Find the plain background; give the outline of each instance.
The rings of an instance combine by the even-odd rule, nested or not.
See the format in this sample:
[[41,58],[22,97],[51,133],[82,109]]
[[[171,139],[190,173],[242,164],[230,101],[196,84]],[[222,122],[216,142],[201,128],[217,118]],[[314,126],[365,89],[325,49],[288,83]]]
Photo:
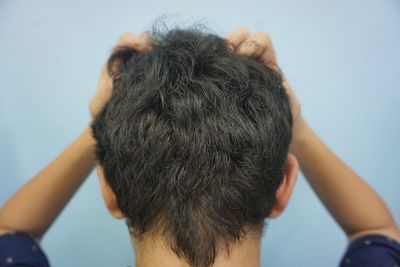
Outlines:
[[[396,219],[400,223],[399,173],[400,123],[399,89],[400,71],[400,2],[396,0],[307,0],[303,1],[275,0],[220,1],[216,0],[187,1],[108,1],[0,0],[0,204],[51,160],[83,130],[90,120],[87,104],[96,86],[99,71],[118,36],[127,31],[138,33],[149,29],[156,18],[165,14],[187,24],[200,20],[218,33],[223,35],[241,26],[257,31],[268,31],[272,37],[283,69],[302,102],[304,115],[329,146],[371,184],[382,196],[393,212]],[[61,267],[78,266],[133,266],[134,259],[124,221],[114,221],[107,213],[101,198],[97,179],[93,173],[67,207],[44,239],[43,246],[53,266]],[[262,266],[336,266],[346,246],[345,237],[310,189],[301,175],[286,213],[270,223],[263,241],[262,254]]]

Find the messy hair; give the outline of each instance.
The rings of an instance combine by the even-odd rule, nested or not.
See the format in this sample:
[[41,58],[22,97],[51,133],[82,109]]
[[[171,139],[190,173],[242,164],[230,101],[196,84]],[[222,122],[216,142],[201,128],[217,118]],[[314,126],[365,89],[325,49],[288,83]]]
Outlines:
[[[211,266],[220,250],[219,244],[224,244],[227,249],[234,243],[243,239],[247,229],[262,234],[264,223],[274,206],[276,191],[282,180],[291,136],[292,120],[288,96],[283,88],[281,75],[255,59],[237,55],[229,47],[224,39],[215,34],[196,28],[177,29],[153,33],[154,44],[150,53],[142,54],[129,47],[121,47],[113,52],[108,62],[113,81],[113,90],[111,98],[92,123],[93,134],[97,142],[96,155],[99,164],[103,167],[106,180],[116,195],[118,205],[137,237],[150,233],[164,237],[175,254],[184,259],[193,267]],[[118,71],[112,66],[119,61]]]

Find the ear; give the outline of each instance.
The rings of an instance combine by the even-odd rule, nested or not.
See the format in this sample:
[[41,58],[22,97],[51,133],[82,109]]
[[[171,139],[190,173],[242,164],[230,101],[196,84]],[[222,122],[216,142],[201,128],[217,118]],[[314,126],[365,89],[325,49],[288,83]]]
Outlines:
[[96,171],[99,179],[103,198],[105,202],[106,206],[111,214],[111,215],[117,219],[121,219],[124,218],[124,214],[122,212],[119,208],[117,203],[117,199],[112,189],[106,181],[103,168],[99,165],[96,166]]
[[287,160],[287,164],[284,176],[282,181],[276,193],[276,200],[275,205],[273,209],[268,217],[271,218],[275,218],[279,216],[283,212],[287,205],[293,190],[296,181],[299,168],[299,164],[296,158],[292,153],[288,153]]

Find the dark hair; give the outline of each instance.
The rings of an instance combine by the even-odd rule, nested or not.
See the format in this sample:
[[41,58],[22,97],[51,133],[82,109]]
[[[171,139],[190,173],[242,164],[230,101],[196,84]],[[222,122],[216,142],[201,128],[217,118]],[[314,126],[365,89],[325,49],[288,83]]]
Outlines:
[[152,34],[155,41],[153,48],[148,54],[141,54],[129,48],[118,48],[109,59],[110,69],[116,61],[122,62],[114,77],[112,97],[95,119],[92,125],[94,136],[97,141],[96,159],[104,169],[106,180],[116,194],[118,205],[127,218],[135,236],[151,233],[164,236],[172,250],[192,266],[199,267],[209,266],[214,262],[221,243],[229,250],[231,244],[240,241],[248,228],[262,234],[265,218],[269,215],[274,205],[276,191],[282,180],[291,136],[292,118],[287,94],[283,89],[281,75],[254,59],[240,56],[231,51],[222,37],[195,28],[170,30],[165,33]]

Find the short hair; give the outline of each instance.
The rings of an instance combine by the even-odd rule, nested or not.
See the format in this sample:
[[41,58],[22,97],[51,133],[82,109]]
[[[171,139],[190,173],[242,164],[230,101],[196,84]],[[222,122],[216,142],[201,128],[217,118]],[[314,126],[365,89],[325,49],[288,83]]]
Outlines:
[[292,120],[288,96],[282,86],[283,79],[281,74],[255,59],[238,55],[230,49],[225,40],[217,35],[197,28],[177,28],[167,31],[153,33],[154,43],[152,50],[145,55],[127,47],[121,47],[112,54],[108,63],[110,72],[115,62],[122,62],[118,70],[113,72],[113,91],[110,99],[92,123],[93,134],[96,140],[96,156],[99,164],[103,167],[106,180],[116,195],[118,205],[137,238],[149,233],[164,237],[176,255],[195,267],[210,266],[215,260],[222,242],[228,250],[232,244],[241,240],[250,228],[262,235],[264,223],[274,206],[276,191],[283,178],[291,136]]

